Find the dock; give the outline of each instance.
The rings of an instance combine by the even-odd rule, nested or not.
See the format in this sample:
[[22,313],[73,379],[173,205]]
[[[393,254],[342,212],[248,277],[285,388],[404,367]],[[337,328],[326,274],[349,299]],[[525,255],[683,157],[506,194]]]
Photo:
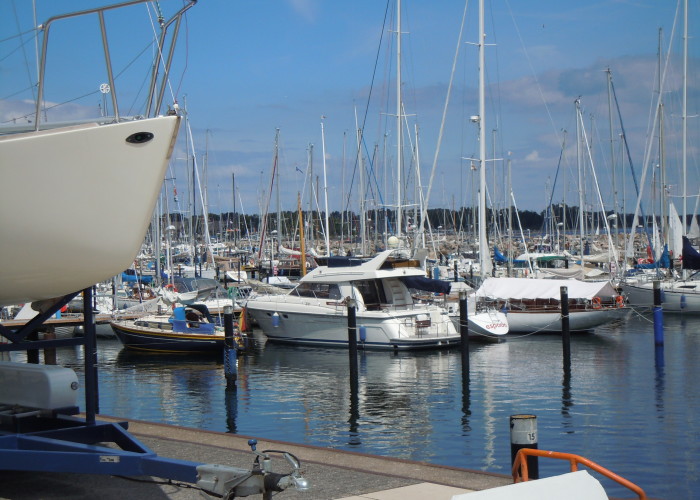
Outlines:
[[[420,500],[450,500],[453,495],[487,489],[513,483],[510,476],[445,466],[292,443],[266,440],[261,436],[247,436],[194,429],[132,420],[128,420],[130,433],[160,456],[205,463],[212,463],[250,469],[254,458],[247,443],[250,438],[258,439],[258,450],[273,449],[291,452],[301,460],[303,473],[312,487],[307,491],[288,490],[275,494],[282,500]],[[194,485],[147,477],[131,478],[104,475],[21,472],[0,470],[0,498],[11,500],[36,499],[61,499],[140,500],[152,499],[195,500],[204,498]],[[286,472],[289,467],[282,458],[274,457],[272,466],[276,472]],[[126,419],[98,415],[97,421],[120,422]],[[248,498],[261,498],[253,495]]]
[[[41,327],[57,327],[80,326],[84,325],[84,319],[82,314],[76,313],[65,313],[59,318],[53,317],[43,322]],[[16,330],[26,325],[31,320],[26,319],[22,320],[6,320],[0,321],[0,325],[11,330]],[[94,317],[95,324],[100,325],[107,324],[116,318],[110,314],[96,314]],[[143,315],[143,313],[135,314],[120,314],[117,319],[135,319]]]

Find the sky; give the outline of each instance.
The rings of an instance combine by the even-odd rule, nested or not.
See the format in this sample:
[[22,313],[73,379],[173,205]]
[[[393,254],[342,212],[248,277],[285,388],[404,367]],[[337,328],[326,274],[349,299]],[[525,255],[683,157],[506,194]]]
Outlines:
[[[306,208],[313,194],[322,210],[327,196],[329,211],[359,208],[360,163],[357,159],[357,130],[361,127],[366,207],[396,206],[399,190],[411,211],[416,203],[416,166],[431,209],[473,206],[478,187],[478,127],[471,118],[478,115],[477,2],[457,0],[402,0],[401,5],[401,67],[403,129],[402,169],[397,169],[396,0],[356,0],[352,2],[325,0],[201,0],[187,12],[177,46],[166,101],[177,102],[187,115],[165,184],[170,210],[186,210],[192,151],[213,213],[226,212],[233,208],[232,184],[235,176],[237,210],[250,214],[277,210],[277,185],[281,210],[296,210],[298,196]],[[487,189],[491,207],[508,206],[508,170],[516,207],[541,212],[549,202],[579,205],[579,177],[583,178],[584,203],[590,208],[634,212],[636,197],[630,160],[640,185],[645,165],[650,165],[643,188],[647,213],[657,208],[660,197],[652,198],[652,179],[659,179],[658,128],[652,133],[659,89],[659,29],[662,34],[664,129],[667,191],[681,213],[681,19],[676,0],[521,1],[486,0],[485,61]],[[106,79],[95,18],[52,28],[45,98],[52,106],[45,117],[53,121],[110,112],[111,101],[97,89]],[[31,2],[17,0],[0,0],[0,126],[31,119],[33,82],[37,82]],[[149,15],[156,7],[140,5],[105,15],[121,109],[135,115],[144,98],[150,48],[143,52],[152,33]],[[700,37],[695,36],[698,5],[691,5],[689,27],[687,195],[689,211],[694,210],[698,192],[698,57]],[[67,2],[36,0],[38,23],[65,11]],[[611,134],[607,76],[609,67],[617,101]],[[183,4],[178,0],[162,0],[158,5],[166,18]],[[110,2],[75,0],[69,4],[77,10]],[[277,165],[279,178],[270,192],[273,165]],[[623,124],[629,156],[620,138]]]

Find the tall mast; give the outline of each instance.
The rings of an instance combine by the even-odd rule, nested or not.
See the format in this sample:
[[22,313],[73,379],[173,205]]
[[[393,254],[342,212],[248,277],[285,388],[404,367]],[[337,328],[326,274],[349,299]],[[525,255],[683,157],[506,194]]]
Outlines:
[[683,212],[683,235],[686,235],[687,217],[687,93],[688,37],[688,0],[684,0],[684,23],[683,46],[683,75],[682,108],[682,156]]
[[205,152],[203,164],[203,201],[203,211],[205,216],[208,217],[209,212],[208,193],[208,157],[209,139],[210,131],[208,128],[205,132]]
[[325,215],[325,242],[326,252],[327,256],[330,256],[330,244],[329,233],[330,229],[329,224],[328,197],[328,190],[326,172],[326,159],[325,144],[324,125],[323,121],[325,118],[325,116],[321,116],[321,126],[322,150],[324,185],[324,193]]
[[301,197],[298,192],[298,201],[297,205],[299,221],[299,228],[300,250],[300,271],[302,277],[306,275],[306,252],[305,245],[304,224],[302,207],[301,202]]
[[278,251],[281,246],[282,242],[282,227],[281,218],[280,195],[280,189],[279,170],[277,163],[278,163],[279,135],[280,130],[279,128],[276,129],[275,144],[275,165],[276,167],[274,175],[274,181],[276,184],[276,194],[277,216],[277,235]]
[[486,174],[485,170],[486,146],[485,94],[485,36],[484,13],[484,1],[480,0],[479,5],[479,39],[478,43],[479,53],[478,71],[479,81],[479,168],[480,177],[479,190],[479,253],[481,278],[484,279],[491,271],[492,266],[489,257],[489,253],[486,228]]
[[[235,200],[236,202],[235,191],[235,173],[232,173],[232,191],[233,211],[233,215],[237,215]],[[234,231],[234,247],[237,247],[237,241],[238,233],[240,230],[240,220],[241,219],[237,218],[237,231]]]
[[[345,178],[346,156],[346,148],[347,134],[345,131],[343,134],[343,151],[341,171],[341,197],[340,209],[341,207],[340,216],[341,216],[340,223],[340,249],[344,249],[343,243],[344,241],[344,229],[345,207]],[[342,252],[341,255],[345,255]]]
[[309,228],[308,235],[307,235],[309,242],[312,242],[314,237],[313,233],[314,229],[313,206],[313,198],[314,200],[313,189],[313,144],[309,144],[308,157],[308,166],[309,198],[309,214],[307,223]]
[[659,155],[660,177],[661,191],[660,189],[661,209],[662,217],[661,221],[662,231],[662,242],[668,242],[668,228],[669,224],[668,217],[668,202],[666,189],[667,183],[666,175],[665,154],[664,125],[664,108],[662,88],[662,63],[661,59],[662,55],[662,29],[659,27],[658,48],[658,78],[659,100],[658,108],[659,122]]
[[[365,202],[365,191],[364,164],[361,146],[363,138],[363,132],[359,125],[357,113],[357,109],[355,109],[355,120],[357,149],[356,150],[356,155],[359,173],[359,201],[360,223],[360,242],[361,246],[359,254],[364,256],[366,248],[366,225]],[[348,234],[352,235],[352,230],[350,230]],[[352,221],[352,215],[349,220]]]
[[401,61],[401,0],[397,0],[397,60],[396,93],[397,103],[396,115],[397,121],[396,125],[397,135],[397,194],[396,198],[397,202],[397,223],[396,235],[400,238],[402,230],[402,206],[401,192],[402,149],[402,91],[401,86],[402,82]]
[[615,164],[614,139],[613,132],[612,98],[611,87],[611,72],[609,67],[606,68],[607,82],[608,106],[609,128],[609,133],[610,151],[611,161],[612,183],[613,207],[613,213],[617,215],[617,194],[616,187]]
[[582,167],[582,157],[583,153],[581,150],[581,124],[582,116],[580,106],[580,99],[575,99],[576,117],[576,138],[577,164],[579,188],[579,221],[580,243],[580,253],[582,264],[583,262],[584,249],[585,227],[584,198],[584,189]]

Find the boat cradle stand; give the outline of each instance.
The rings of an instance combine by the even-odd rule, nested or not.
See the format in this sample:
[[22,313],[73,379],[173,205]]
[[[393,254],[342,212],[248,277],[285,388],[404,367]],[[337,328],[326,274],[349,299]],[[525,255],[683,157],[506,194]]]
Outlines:
[[129,476],[151,476],[194,484],[208,497],[226,498],[262,494],[265,499],[290,486],[305,490],[309,485],[299,472],[299,459],[288,453],[280,452],[292,468],[291,474],[272,473],[269,452],[255,450],[256,440],[248,441],[255,459],[251,470],[215,464],[207,464],[160,457],[128,433],[128,422],[96,422],[98,409],[97,358],[92,288],[82,291],[84,301],[84,337],[40,340],[27,340],[39,327],[80,292],[68,295],[47,306],[33,319],[15,331],[0,325],[0,334],[11,342],[0,344],[0,352],[26,350],[30,352],[40,349],[83,345],[84,351],[85,418],[78,417],[77,397],[78,379],[73,369],[58,366],[0,361],[0,470],[101,474]]

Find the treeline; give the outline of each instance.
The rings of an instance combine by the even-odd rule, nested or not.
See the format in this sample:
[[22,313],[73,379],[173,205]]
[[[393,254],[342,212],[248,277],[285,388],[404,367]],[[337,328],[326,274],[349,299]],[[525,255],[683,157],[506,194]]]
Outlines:
[[[547,232],[548,228],[557,226],[571,229],[579,225],[580,215],[577,206],[554,205],[540,213],[528,210],[503,209],[497,210],[487,209],[486,218],[490,234],[498,224],[502,231],[512,225],[514,230],[526,230]],[[226,236],[226,239],[232,239],[231,235],[244,238],[250,234],[258,234],[265,227],[266,233],[271,234],[280,226],[284,235],[298,233],[298,211],[280,211],[281,225],[277,223],[277,212],[269,212],[265,226],[259,214],[226,213],[208,215],[209,234]],[[447,232],[473,232],[478,224],[478,212],[470,207],[457,210],[445,209],[428,209],[427,214],[429,225],[426,221],[425,228]],[[358,236],[360,232],[361,224],[359,214],[349,211],[344,212],[334,211],[329,214],[330,238]],[[396,232],[396,211],[388,208],[366,211],[366,228],[368,235],[380,233],[392,234]],[[202,234],[204,226],[203,216],[189,217],[179,214],[170,214],[168,225],[173,225],[178,232],[190,231],[193,223],[197,234]],[[320,232],[325,222],[325,213],[318,211],[303,211],[306,231]],[[611,220],[610,212],[585,212],[584,221],[590,228],[603,225],[603,219]],[[410,209],[403,211],[402,232],[410,232],[418,226],[415,212]],[[632,215],[626,215],[627,228],[631,225]],[[622,227],[622,215],[613,219]]]

